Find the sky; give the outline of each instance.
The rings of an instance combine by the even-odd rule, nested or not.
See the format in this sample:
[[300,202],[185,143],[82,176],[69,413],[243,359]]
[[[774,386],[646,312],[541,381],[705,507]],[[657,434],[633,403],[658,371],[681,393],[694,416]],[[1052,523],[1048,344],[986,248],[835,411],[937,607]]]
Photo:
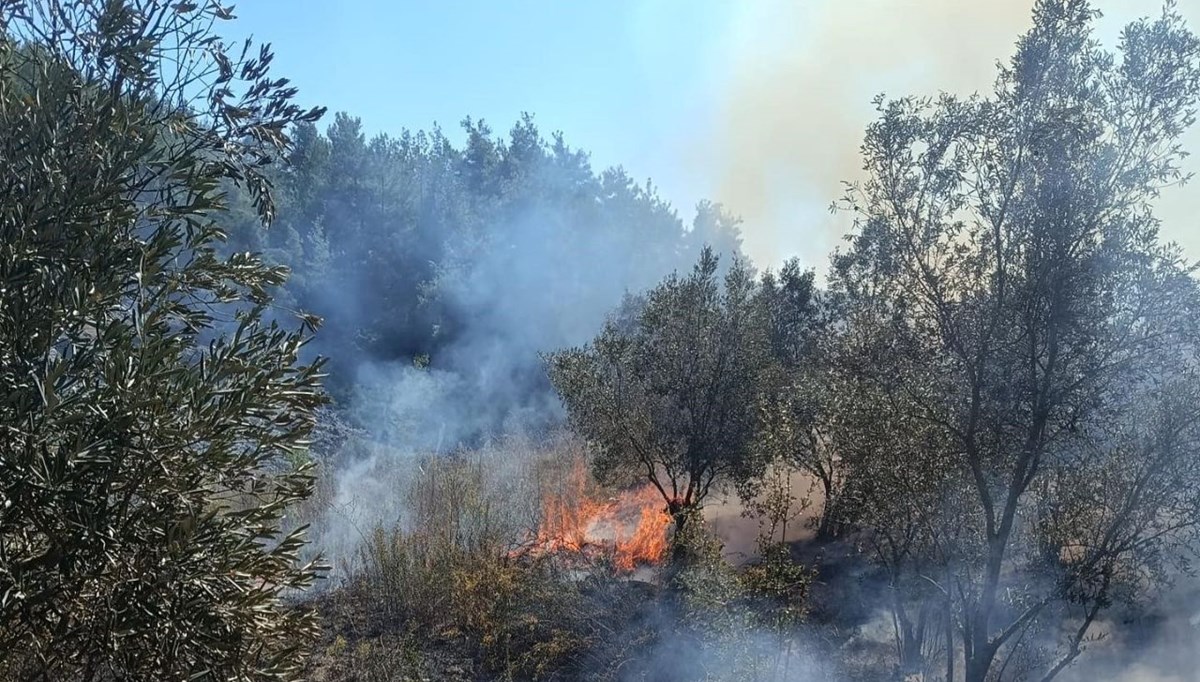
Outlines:
[[[1031,0],[541,0],[417,2],[413,0],[242,0],[227,34],[272,43],[277,72],[298,86],[302,103],[358,115],[369,133],[440,127],[456,140],[462,118],[485,119],[497,132],[506,132],[524,111],[532,114],[543,133],[562,131],[569,145],[589,151],[595,168],[622,165],[635,180],[650,180],[687,222],[700,199],[719,201],[744,219],[744,248],[757,265],[773,266],[794,255],[821,272],[847,226],[846,215],[831,215],[827,208],[840,194],[841,181],[856,176],[858,144],[872,116],[872,96],[986,91],[994,80],[996,60],[1008,60],[1017,37],[1029,26]],[[1160,202],[1165,234],[1200,259],[1200,228],[1190,222],[1200,208],[1200,186],[1166,191]],[[1100,37],[1112,46],[1126,21],[1161,11],[1154,0],[1098,0]],[[1178,9],[1200,31],[1200,0],[1180,0]],[[1184,142],[1200,152],[1200,131],[1193,131]]]

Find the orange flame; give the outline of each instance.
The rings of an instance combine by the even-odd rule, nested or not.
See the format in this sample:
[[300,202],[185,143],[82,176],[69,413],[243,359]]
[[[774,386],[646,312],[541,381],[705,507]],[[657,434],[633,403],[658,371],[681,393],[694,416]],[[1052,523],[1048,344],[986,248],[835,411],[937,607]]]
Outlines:
[[671,521],[658,491],[648,484],[640,488],[623,491],[608,501],[596,500],[591,493],[590,481],[585,461],[577,460],[561,491],[546,495],[541,502],[541,523],[528,550],[539,554],[568,552],[583,553],[593,548],[611,554],[614,567],[620,572],[632,572],[637,566],[661,562],[667,550],[667,534]]

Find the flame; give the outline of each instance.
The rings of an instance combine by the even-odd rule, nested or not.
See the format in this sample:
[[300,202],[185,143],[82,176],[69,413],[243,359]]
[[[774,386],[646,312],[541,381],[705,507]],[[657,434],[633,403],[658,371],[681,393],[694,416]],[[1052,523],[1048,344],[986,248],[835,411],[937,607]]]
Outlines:
[[618,535],[614,563],[620,570],[631,571],[640,563],[656,564],[662,561],[667,549],[667,532],[672,520],[662,507],[661,497],[653,486],[648,485],[631,494],[626,503],[640,506],[640,515],[632,533],[626,537]]
[[575,462],[561,489],[544,496],[541,502],[541,523],[526,551],[542,554],[551,553],[585,553],[598,550],[611,556],[613,565],[618,571],[628,573],[641,565],[656,564],[662,561],[667,549],[667,535],[671,522],[659,493],[651,484],[624,491],[605,501],[595,498],[585,462],[581,458]]

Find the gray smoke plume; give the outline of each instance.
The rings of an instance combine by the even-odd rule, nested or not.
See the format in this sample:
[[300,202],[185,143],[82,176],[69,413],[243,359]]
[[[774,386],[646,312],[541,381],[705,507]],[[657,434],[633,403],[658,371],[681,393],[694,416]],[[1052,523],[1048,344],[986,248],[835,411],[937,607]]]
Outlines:
[[714,243],[726,262],[739,252],[736,224],[713,206],[702,203],[691,226],[685,226],[670,208],[645,192],[620,190],[625,176],[619,171],[607,171],[598,181],[556,176],[540,181],[548,187],[577,183],[583,198],[564,203],[532,197],[524,199],[530,206],[513,219],[487,226],[482,242],[470,245],[469,254],[444,254],[430,288],[435,289],[448,326],[429,357],[389,359],[361,354],[345,359],[354,344],[353,331],[368,323],[369,311],[356,306],[371,285],[353,272],[324,273],[322,280],[330,288],[320,292],[321,314],[331,317],[333,332],[318,338],[317,348],[334,357],[341,398],[338,415],[356,434],[335,444],[323,457],[332,476],[328,513],[314,524],[315,546],[336,564],[352,558],[365,530],[379,523],[403,525],[404,504],[397,498],[416,457],[485,447],[490,443],[515,436],[539,437],[561,425],[565,413],[547,380],[540,354],[589,341],[626,296],[650,288],[672,271],[690,268],[703,243]]
[[[761,267],[774,266],[795,255],[821,275],[828,255],[849,226],[844,216],[830,216],[824,209],[842,193],[842,182],[860,177],[859,145],[866,125],[876,116],[870,102],[877,93],[935,96],[940,90],[961,95],[988,91],[996,74],[996,59],[1008,59],[1015,38],[1029,28],[1033,0],[966,2],[958,0],[921,0],[917,2],[816,0],[809,2],[766,0],[729,6],[729,41],[709,48],[717,53],[709,59],[725,65],[729,76],[717,85],[721,93],[712,129],[702,129],[696,148],[704,150],[694,164],[718,198],[747,220],[746,253]],[[1169,187],[1158,204],[1165,237],[1180,242],[1193,258],[1200,258],[1200,233],[1193,225],[1198,196],[1191,187]],[[1157,14],[1162,3],[1143,0],[1098,0],[1093,4],[1105,14],[1099,23],[1100,38],[1113,45],[1121,28],[1139,17]],[[1200,0],[1179,0],[1178,9],[1193,25],[1200,20]],[[1188,149],[1200,147],[1200,130],[1192,129],[1183,141]],[[1185,169],[1194,173],[1200,166],[1193,156]]]

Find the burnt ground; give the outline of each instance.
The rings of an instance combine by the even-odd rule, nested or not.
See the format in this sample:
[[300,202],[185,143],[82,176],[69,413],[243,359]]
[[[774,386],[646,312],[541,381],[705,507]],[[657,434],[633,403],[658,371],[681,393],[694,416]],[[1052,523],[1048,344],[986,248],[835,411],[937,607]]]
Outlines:
[[[321,620],[322,635],[310,663],[308,679],[318,682],[346,682],[361,680],[373,682],[415,682],[419,681],[486,682],[505,679],[588,680],[618,680],[663,679],[656,675],[646,676],[656,666],[651,651],[656,649],[659,630],[664,623],[662,589],[641,580],[615,578],[579,586],[580,610],[586,617],[562,619],[563,627],[583,645],[558,656],[546,649],[545,665],[539,669],[537,659],[514,675],[505,665],[548,644],[544,635],[539,642],[514,641],[511,654],[500,661],[477,634],[469,634],[447,624],[423,623],[387,614],[380,604],[369,602],[369,596],[344,588],[328,591],[314,601]],[[527,618],[548,621],[562,618],[558,613],[529,613]],[[525,615],[513,618],[518,626]]]
[[[570,592],[566,599],[524,604],[503,616],[505,632],[465,631],[455,624],[397,614],[376,594],[348,585],[327,590],[312,600],[321,618],[322,632],[307,677],[315,682],[446,680],[452,682],[481,682],[506,679],[587,680],[680,682],[704,677],[705,646],[680,616],[671,592],[645,580],[645,571],[626,578],[595,574],[551,588]],[[877,613],[885,598],[882,578],[848,542],[820,543],[808,540],[792,543],[793,558],[817,570],[817,580],[809,595],[808,625],[800,636],[821,659],[859,661],[862,673],[853,679],[883,679],[876,663],[887,658],[887,645],[855,636]],[[496,638],[508,637],[510,650],[497,653]],[[520,659],[524,654],[534,654],[533,660]],[[528,621],[529,631],[520,630]]]

